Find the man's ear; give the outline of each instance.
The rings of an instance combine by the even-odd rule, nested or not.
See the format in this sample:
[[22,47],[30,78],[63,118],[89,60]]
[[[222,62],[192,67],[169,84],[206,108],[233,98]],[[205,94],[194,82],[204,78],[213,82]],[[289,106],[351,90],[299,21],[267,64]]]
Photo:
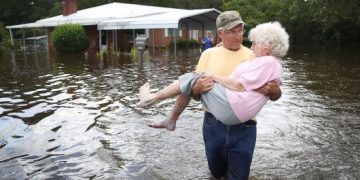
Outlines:
[[218,37],[222,39],[223,37],[224,31],[220,30],[217,30],[217,33]]

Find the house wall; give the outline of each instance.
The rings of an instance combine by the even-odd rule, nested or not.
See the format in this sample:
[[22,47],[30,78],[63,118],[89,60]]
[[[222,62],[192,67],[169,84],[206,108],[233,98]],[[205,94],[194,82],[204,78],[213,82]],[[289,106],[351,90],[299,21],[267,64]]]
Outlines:
[[156,47],[167,47],[171,40],[171,38],[165,37],[165,30],[163,29],[156,29],[152,30],[149,30],[149,47],[152,47],[154,45]]
[[96,26],[88,26],[84,27],[88,36],[88,41],[89,45],[87,50],[93,52],[97,52],[99,50],[98,35],[99,37],[98,33],[97,28]]
[[108,51],[112,51],[115,50],[116,46],[116,42],[114,41],[117,41],[117,50],[119,51],[123,51],[128,52],[132,49],[130,48],[134,45],[129,41],[126,31],[126,30],[117,30],[112,31],[113,30],[109,31],[106,31],[105,30],[107,39],[106,42]]
[[[152,47],[153,45],[153,41],[154,39],[154,46],[157,47],[168,47],[174,38],[174,37],[168,36],[167,38],[165,35],[165,29],[155,29],[153,32],[152,28],[150,31],[149,29],[149,47]],[[190,30],[184,29],[182,29],[182,36],[179,36],[175,38],[177,39],[189,39],[190,37]],[[153,33],[155,36],[153,39]]]
[[[102,31],[102,33],[106,33],[107,39],[106,37],[106,42],[108,50],[114,50],[115,46],[115,38],[112,37],[117,33],[117,45],[118,51],[122,51],[129,52],[133,46],[133,42],[129,42],[129,39],[127,33],[128,30],[119,30],[115,31]],[[155,30],[150,29],[149,34],[148,47],[152,47],[153,45],[157,48],[162,47],[168,47],[174,38],[175,37],[165,37],[165,29],[153,29]],[[87,50],[90,52],[99,52],[99,31],[97,30],[97,26],[84,26],[88,36],[89,46]],[[51,39],[51,35],[55,27],[51,27],[46,30],[48,30],[48,45],[49,51],[55,51],[55,49]],[[190,30],[182,29],[182,36],[176,39],[187,39],[191,38]],[[203,31],[199,30],[198,38],[197,41],[201,42],[203,35]],[[216,43],[220,42],[216,35],[217,34],[213,34],[216,40],[215,44]],[[153,36],[154,33],[154,38]],[[154,40],[154,45],[153,43]]]
[[133,46],[133,44],[131,43],[129,43],[129,41],[126,31],[122,31],[118,30],[117,32],[118,38],[118,48],[120,51],[124,51],[129,52]]

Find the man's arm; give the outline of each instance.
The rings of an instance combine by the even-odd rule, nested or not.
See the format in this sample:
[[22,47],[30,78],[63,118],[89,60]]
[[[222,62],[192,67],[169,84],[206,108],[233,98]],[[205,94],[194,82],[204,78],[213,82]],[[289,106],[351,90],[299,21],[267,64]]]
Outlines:
[[279,99],[281,97],[282,93],[278,83],[275,81],[270,81],[263,86],[255,90],[256,91],[270,98],[271,101],[275,101]]
[[[201,76],[196,82],[193,87],[192,90],[192,94],[191,94],[194,100],[200,100],[200,94],[205,93],[211,90],[212,89],[215,82],[210,78],[207,76]],[[264,95],[269,97],[271,101],[275,101],[279,99],[281,97],[282,93],[278,83],[275,81],[270,81],[263,86],[255,90],[256,91]]]

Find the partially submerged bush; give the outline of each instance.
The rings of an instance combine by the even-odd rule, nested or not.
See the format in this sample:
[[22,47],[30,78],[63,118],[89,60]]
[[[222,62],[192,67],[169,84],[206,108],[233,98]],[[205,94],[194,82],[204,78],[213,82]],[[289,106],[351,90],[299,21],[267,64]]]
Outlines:
[[85,30],[81,25],[77,24],[67,24],[56,27],[51,36],[51,38],[57,51],[65,53],[79,53],[85,50],[88,46],[88,38]]

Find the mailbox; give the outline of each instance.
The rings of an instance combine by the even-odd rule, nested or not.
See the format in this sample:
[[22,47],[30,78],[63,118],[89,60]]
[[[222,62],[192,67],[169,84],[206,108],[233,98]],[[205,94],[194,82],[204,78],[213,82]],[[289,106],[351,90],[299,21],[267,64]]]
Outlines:
[[137,36],[135,39],[135,48],[136,48],[141,51],[143,52],[145,49],[146,44],[147,46],[148,41],[148,37],[144,36]]

